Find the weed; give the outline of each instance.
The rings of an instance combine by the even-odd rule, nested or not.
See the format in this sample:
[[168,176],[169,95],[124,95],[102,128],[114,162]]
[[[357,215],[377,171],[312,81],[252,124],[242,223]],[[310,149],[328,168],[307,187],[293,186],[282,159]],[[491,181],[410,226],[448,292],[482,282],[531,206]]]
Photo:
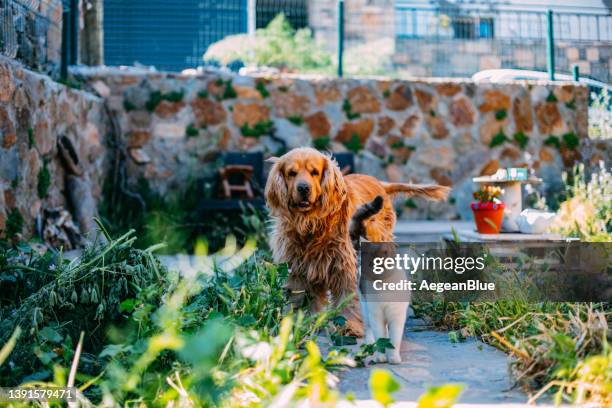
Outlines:
[[48,166],[46,160],[43,163],[43,165],[38,174],[37,191],[39,199],[42,199],[46,197],[51,183],[51,175],[48,169]]
[[580,141],[576,134],[572,132],[569,132],[562,135],[562,139],[564,144],[567,148],[571,150],[575,150],[578,146]]
[[312,140],[313,146],[314,147],[318,150],[323,150],[321,151],[329,150],[331,142],[331,140],[329,136],[321,136],[323,137],[319,137]]
[[515,133],[514,132],[513,139],[519,146],[521,150],[524,150],[527,146],[529,142],[529,138],[523,131],[519,131]]
[[208,98],[209,95],[207,90],[201,90],[197,93],[197,97],[201,99],[205,99]]
[[550,91],[546,99],[546,102],[552,103],[556,103],[558,100],[553,91]]
[[28,145],[29,149],[33,148],[35,145],[34,133],[32,128],[30,126],[27,131],[28,135]]
[[185,133],[187,138],[188,137],[195,137],[199,135],[199,130],[193,124],[189,124],[187,127]]
[[360,113],[356,113],[352,111],[352,106],[348,99],[345,99],[342,106],[342,110],[343,110],[348,120],[352,120],[361,117]]
[[351,151],[355,153],[357,153],[364,148],[359,137],[356,133],[352,133],[351,139],[343,143],[346,148]]
[[266,87],[264,82],[262,81],[257,81],[255,87],[256,89],[260,94],[263,99],[268,98],[270,94]]
[[557,136],[549,135],[544,141],[545,146],[554,147],[558,149],[562,146],[561,145],[559,138]]
[[251,137],[258,138],[264,135],[270,134],[273,128],[274,124],[271,120],[264,120],[266,121],[261,121],[255,124],[254,127],[250,127],[248,124],[244,124],[241,128],[241,132],[243,136],[247,137]]
[[489,146],[491,148],[495,148],[493,147],[499,146],[508,141],[508,139],[506,135],[503,130],[504,129],[500,129],[500,130],[491,140]]
[[503,121],[507,116],[507,111],[504,109],[502,109],[495,112],[495,119],[498,121]]
[[293,116],[286,117],[288,121],[297,126],[301,126],[303,124],[304,120],[302,116],[300,115],[293,115]]
[[5,236],[8,238],[12,238],[19,234],[21,234],[23,230],[24,222],[23,216],[21,214],[18,209],[14,208],[9,212],[6,220],[5,231]]

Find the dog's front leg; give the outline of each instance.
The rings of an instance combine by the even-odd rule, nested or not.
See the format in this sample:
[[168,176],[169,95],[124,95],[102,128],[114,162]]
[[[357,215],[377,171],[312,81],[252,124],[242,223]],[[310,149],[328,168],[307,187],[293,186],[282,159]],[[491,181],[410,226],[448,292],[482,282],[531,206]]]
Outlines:
[[288,301],[288,305],[291,310],[300,308],[304,306],[306,302],[306,283],[304,279],[297,274],[293,273],[289,273],[285,287],[287,295]]
[[341,313],[346,318],[346,327],[349,334],[360,338],[364,336],[364,325],[361,314],[361,307],[356,292],[350,293],[346,291],[336,291],[332,289],[332,296],[335,307],[343,300],[352,295],[352,299],[350,299],[348,304]]

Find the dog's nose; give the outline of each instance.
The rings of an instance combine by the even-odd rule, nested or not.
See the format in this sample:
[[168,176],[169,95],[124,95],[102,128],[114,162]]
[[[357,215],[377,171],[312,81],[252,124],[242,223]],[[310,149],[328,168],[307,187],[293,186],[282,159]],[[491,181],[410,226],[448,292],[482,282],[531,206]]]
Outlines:
[[299,194],[303,197],[307,197],[310,193],[310,185],[306,183],[300,183],[298,184],[297,185],[297,190]]

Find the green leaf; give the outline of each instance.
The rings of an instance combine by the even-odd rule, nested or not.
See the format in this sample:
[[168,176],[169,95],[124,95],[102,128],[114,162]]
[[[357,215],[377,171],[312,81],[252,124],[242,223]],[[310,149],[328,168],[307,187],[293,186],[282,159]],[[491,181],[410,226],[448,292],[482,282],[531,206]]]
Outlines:
[[385,407],[389,406],[394,400],[391,394],[399,390],[400,388],[400,384],[389,371],[378,369],[374,369],[371,374],[369,382],[370,390],[372,398],[381,404]]
[[136,300],[132,298],[123,301],[119,304],[118,309],[120,313],[125,312],[131,313],[134,309],[136,304]]
[[557,98],[554,93],[553,91],[550,91],[546,99],[546,102],[557,102]]
[[355,153],[357,153],[361,150],[363,149],[359,136],[357,134],[353,133],[350,140],[344,143],[345,147],[349,150]]
[[99,358],[104,358],[106,357],[113,358],[118,355],[121,354],[132,351],[132,346],[128,345],[120,344],[110,344],[105,346],[101,353],[99,354]]
[[329,136],[321,136],[323,137],[314,138],[312,142],[314,147],[318,150],[328,150],[330,145],[331,140]]
[[54,329],[48,326],[46,326],[38,333],[41,338],[46,341],[49,341],[55,343],[59,343],[62,341],[63,337]]
[[501,145],[508,140],[508,139],[503,130],[500,130],[492,139],[489,145],[490,148],[493,148],[497,146]]
[[501,121],[505,119],[507,116],[507,111],[504,109],[502,109],[495,112],[495,117],[497,121]]
[[563,141],[567,148],[571,150],[573,150],[577,148],[579,144],[579,138],[572,132],[567,132],[569,133],[565,133],[562,137]]
[[552,135],[550,136],[544,140],[544,143],[546,146],[555,147],[558,149],[560,148],[560,142],[558,137]]
[[457,384],[447,384],[436,387],[431,387],[419,398],[417,408],[451,408],[454,404],[462,390],[464,386]]
[[521,131],[517,132],[513,135],[514,142],[515,141],[523,151],[529,142],[529,138],[524,132]]

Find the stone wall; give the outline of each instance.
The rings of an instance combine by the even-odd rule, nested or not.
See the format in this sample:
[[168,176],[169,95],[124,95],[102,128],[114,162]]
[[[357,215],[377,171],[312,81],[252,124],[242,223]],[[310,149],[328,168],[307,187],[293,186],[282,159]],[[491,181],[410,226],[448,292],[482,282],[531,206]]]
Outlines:
[[26,237],[33,234],[36,219],[42,217],[45,209],[57,207],[69,208],[66,196],[65,181],[65,167],[58,156],[58,138],[66,135],[72,143],[80,160],[80,165],[92,188],[94,199],[100,199],[104,168],[106,149],[104,145],[108,122],[102,100],[89,93],[68,88],[51,80],[47,77],[27,70],[13,61],[0,57],[0,230],[5,230],[9,224],[17,222],[19,218],[23,219],[23,232]]
[[586,154],[594,161],[604,157],[597,149],[586,151],[588,96],[586,88],[567,83],[532,82],[528,83],[482,84],[445,80],[412,81],[363,79],[337,79],[286,77],[261,78],[234,76],[225,73],[211,72],[196,76],[105,69],[81,72],[98,92],[106,97],[121,129],[122,139],[129,152],[128,173],[133,182],[144,178],[153,189],[162,195],[185,186],[187,180],[201,176],[213,167],[216,153],[229,150],[252,151],[261,150],[270,155],[282,153],[283,149],[311,145],[335,151],[356,151],[357,171],[392,181],[432,182],[453,186],[453,197],[449,202],[432,204],[413,200],[399,202],[405,218],[424,218],[469,216],[473,176],[494,173],[498,167],[523,166],[549,181],[558,182],[563,169]]

